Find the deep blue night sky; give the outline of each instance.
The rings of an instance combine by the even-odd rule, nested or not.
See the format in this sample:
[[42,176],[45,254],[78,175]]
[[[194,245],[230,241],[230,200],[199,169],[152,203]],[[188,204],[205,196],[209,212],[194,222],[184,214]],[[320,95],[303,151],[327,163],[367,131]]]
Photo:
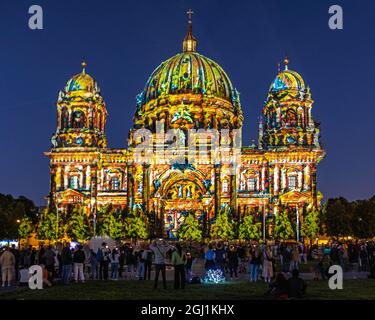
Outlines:
[[[124,147],[135,109],[135,97],[143,88],[149,75],[160,63],[180,51],[187,26],[186,10],[190,7],[194,10],[194,33],[198,41],[198,51],[216,61],[222,66],[240,92],[245,117],[243,145],[248,145],[257,135],[257,118],[260,114],[270,84],[277,72],[277,64],[287,52],[290,59],[290,69],[299,72],[310,87],[315,104],[313,110],[314,118],[322,123],[322,140],[328,155],[318,167],[319,188],[326,197],[344,196],[350,199],[367,198],[375,194],[374,137],[375,106],[374,101],[375,41],[375,0],[354,1],[234,0],[229,1],[209,0],[200,1],[152,0],[123,1],[69,0],[0,0],[0,106],[1,114],[0,137],[0,193],[29,196],[39,205],[43,205],[49,186],[49,163],[43,152],[49,150],[51,137],[56,127],[56,102],[58,92],[70,77],[81,71],[80,62],[84,57],[88,63],[87,71],[98,81],[108,108],[107,136],[110,147]],[[328,7],[333,4],[342,5],[344,12],[344,30],[334,32],[328,28]],[[41,5],[44,11],[44,30],[29,30],[28,25],[28,7],[34,4]]]

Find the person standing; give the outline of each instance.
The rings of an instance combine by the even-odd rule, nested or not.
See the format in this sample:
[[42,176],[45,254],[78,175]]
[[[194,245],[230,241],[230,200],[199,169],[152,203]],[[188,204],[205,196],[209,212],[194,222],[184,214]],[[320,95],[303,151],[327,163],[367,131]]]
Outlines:
[[[129,280],[133,278],[134,268],[135,263],[136,265],[135,259],[136,261],[134,253],[132,246],[128,247],[125,253],[125,262],[126,266],[125,270],[129,276]],[[126,277],[127,279],[127,276]]]
[[110,256],[109,258],[110,250],[105,242],[103,242],[102,245],[102,247],[98,249],[97,256],[97,260],[98,260],[100,264],[99,267],[99,271],[100,279],[108,280],[108,270],[110,258]]
[[299,250],[297,246],[294,246],[292,250],[291,257],[290,271],[291,271],[295,269],[299,270],[299,265],[300,255]]
[[215,251],[215,263],[216,267],[222,270],[223,274],[225,274],[226,253],[226,252],[221,243],[219,243]]
[[48,272],[49,276],[49,279],[52,280],[55,276],[55,254],[50,245],[45,251],[43,255],[43,259],[45,267],[45,268]]
[[85,282],[83,268],[84,270],[85,254],[81,245],[79,245],[77,250],[75,251],[73,256],[74,270],[74,278],[76,283],[78,283],[79,279],[83,284]]
[[154,254],[155,260],[155,274],[154,289],[156,289],[158,284],[158,280],[160,272],[162,273],[163,286],[165,290],[166,288],[167,290],[166,279],[166,266],[165,262],[166,258],[166,254],[172,247],[169,245],[163,240],[158,240],[152,245],[150,245],[150,250],[152,250]]
[[13,280],[13,276],[15,272],[15,268],[16,260],[14,255],[11,251],[9,247],[6,247],[4,252],[3,253],[0,258],[0,262],[2,274],[2,287],[5,287],[7,281],[8,288],[11,284]]
[[137,276],[138,280],[143,280],[144,278],[145,262],[144,249],[141,249],[138,253],[137,257],[138,262],[137,269]]
[[215,268],[215,252],[211,244],[209,244],[207,252],[205,254],[205,268],[207,271]]
[[123,278],[124,267],[125,261],[125,254],[124,249],[122,246],[120,249],[119,255],[120,253],[119,260],[119,277],[122,278]]
[[153,252],[150,250],[146,249],[143,253],[144,259],[144,275],[143,279],[146,280],[150,280],[151,276],[151,271],[153,256]]
[[90,259],[89,257],[90,262],[90,266],[91,276],[93,280],[97,279],[97,263],[98,265],[97,257],[96,253],[92,250],[90,250]]
[[118,280],[118,279],[119,259],[120,255],[117,250],[116,247],[114,250],[113,248],[111,255],[110,253],[111,271],[111,279],[114,280]]
[[238,278],[237,270],[238,266],[238,254],[234,246],[232,245],[230,245],[228,253],[228,267],[231,279],[232,279],[234,274],[235,278]]
[[172,264],[174,267],[174,289],[184,289],[186,280],[185,275],[185,270],[186,256],[182,253],[182,249],[180,244],[176,244],[176,249],[172,254]]
[[261,263],[260,255],[258,247],[254,245],[251,249],[249,265],[250,263],[250,281],[253,282],[257,282],[258,278],[259,267]]
[[23,265],[25,268],[29,268],[30,265],[31,267],[31,248],[30,246],[26,248],[23,252]]
[[37,257],[37,253],[36,248],[32,248],[31,250],[30,259],[30,266],[34,265],[36,262]]
[[41,245],[38,252],[37,257],[37,264],[41,264],[45,265],[45,262],[43,257],[44,257],[45,250],[43,245]]
[[189,252],[186,253],[186,258],[185,269],[186,275],[185,277],[189,283],[191,282],[192,278],[192,270],[193,258],[191,253]]
[[290,268],[291,258],[291,249],[289,245],[287,245],[283,244],[283,246],[281,250],[281,254],[283,263],[282,267],[282,271],[285,273],[289,272]]
[[360,251],[359,255],[360,259],[360,271],[364,272],[368,271],[367,270],[368,254],[367,249],[365,244],[362,244],[360,247]]
[[272,261],[273,255],[272,257],[272,252],[269,246],[266,246],[263,253],[263,276],[266,283],[270,283],[272,278],[273,278],[273,265]]
[[72,271],[72,268],[73,258],[69,243],[66,243],[61,253],[62,273],[62,278],[63,284],[69,284]]

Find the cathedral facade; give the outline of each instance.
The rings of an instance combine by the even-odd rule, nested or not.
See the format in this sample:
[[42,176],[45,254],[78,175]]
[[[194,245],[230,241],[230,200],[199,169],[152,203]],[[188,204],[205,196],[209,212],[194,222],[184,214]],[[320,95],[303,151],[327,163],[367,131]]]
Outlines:
[[289,61],[285,59],[285,68],[278,72],[270,87],[259,124],[258,143],[247,147],[241,145],[243,117],[239,95],[225,71],[215,62],[197,52],[197,42],[192,33],[192,24],[190,15],[187,35],[184,39],[182,51],[159,65],[150,76],[143,91],[138,95],[133,126],[129,133],[127,149],[108,149],[105,131],[107,116],[107,109],[98,84],[86,71],[86,64],[82,62],[82,72],[72,77],[58,94],[57,109],[57,130],[52,138],[52,149],[44,154],[50,158],[50,181],[49,206],[57,210],[62,215],[68,215],[74,205],[84,206],[92,224],[94,234],[97,214],[103,206],[110,204],[124,212],[142,216],[149,221],[151,236],[174,238],[178,237],[179,228],[188,214],[193,214],[207,235],[217,215],[225,210],[238,225],[246,215],[252,215],[264,225],[263,231],[271,237],[273,221],[280,210],[288,210],[298,238],[300,226],[307,211],[320,207],[321,194],[317,191],[316,176],[317,165],[325,155],[321,147],[319,124],[314,121],[312,115],[313,102],[309,88],[298,73],[288,69]]

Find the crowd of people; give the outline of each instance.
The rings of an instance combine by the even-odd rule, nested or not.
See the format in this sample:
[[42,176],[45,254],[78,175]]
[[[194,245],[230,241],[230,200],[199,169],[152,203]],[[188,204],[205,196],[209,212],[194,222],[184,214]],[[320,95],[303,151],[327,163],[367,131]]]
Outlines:
[[[17,283],[24,284],[28,283],[28,268],[33,265],[40,265],[43,271],[43,281],[48,286],[60,282],[66,285],[72,282],[84,282],[88,279],[97,280],[113,280],[124,279],[151,280],[151,270],[155,270],[154,288],[157,288],[160,275],[162,279],[163,287],[167,288],[166,275],[167,266],[173,266],[174,272],[174,289],[185,288],[185,284],[193,281],[193,265],[201,263],[206,270],[213,269],[221,269],[227,279],[237,279],[240,274],[247,274],[246,278],[251,282],[263,281],[269,285],[272,295],[276,292],[278,296],[301,296],[306,288],[305,284],[298,275],[301,264],[308,264],[314,280],[327,279],[329,266],[335,264],[341,265],[344,271],[358,271],[369,272],[371,277],[375,277],[375,243],[370,241],[366,242],[339,242],[335,241],[324,245],[306,245],[302,243],[278,243],[270,245],[254,241],[242,244],[233,244],[222,242],[207,244],[186,245],[182,247],[180,243],[168,243],[163,240],[158,240],[151,243],[135,244],[125,244],[111,249],[105,242],[96,250],[90,249],[88,245],[78,245],[73,248],[69,242],[62,245],[33,248],[29,247],[19,250],[14,246],[2,248],[0,259],[2,277],[2,286],[10,286]],[[287,292],[286,287],[293,287],[293,293]]]

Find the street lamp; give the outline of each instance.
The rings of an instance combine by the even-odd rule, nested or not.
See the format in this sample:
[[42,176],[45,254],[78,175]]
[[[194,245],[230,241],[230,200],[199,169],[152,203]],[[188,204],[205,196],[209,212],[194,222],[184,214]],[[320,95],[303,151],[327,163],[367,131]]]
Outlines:
[[18,225],[18,236],[17,243],[18,241],[17,246],[18,244],[18,249],[20,249],[20,240],[19,227],[20,221],[21,223],[20,219],[17,219],[16,221]]
[[266,237],[266,221],[265,210],[265,206],[263,203],[263,243],[265,243]]

